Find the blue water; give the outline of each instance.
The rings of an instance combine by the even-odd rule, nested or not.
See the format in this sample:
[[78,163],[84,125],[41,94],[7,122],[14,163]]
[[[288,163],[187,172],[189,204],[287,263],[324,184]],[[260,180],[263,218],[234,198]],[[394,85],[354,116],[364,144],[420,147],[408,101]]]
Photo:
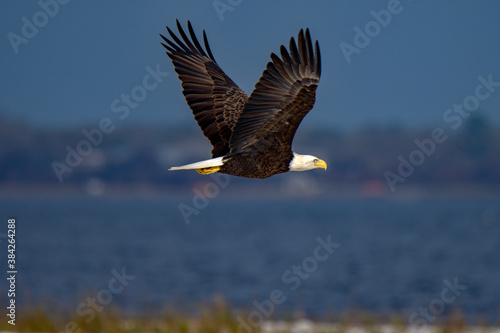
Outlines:
[[[273,289],[283,292],[283,303],[276,306],[276,314],[299,309],[313,316],[353,309],[366,309],[379,314],[397,312],[405,316],[441,297],[446,279],[452,283],[455,279],[465,287],[453,301],[445,304],[445,314],[458,308],[470,316],[496,319],[500,309],[500,200],[457,200],[401,201],[376,199],[324,200],[232,200],[215,198],[186,224],[179,210],[179,204],[193,205],[189,200],[153,200],[68,197],[64,198],[3,199],[0,204],[3,221],[13,215],[17,220],[17,238],[18,294],[21,300],[50,298],[73,305],[88,296],[96,296],[100,290],[108,290],[113,270],[134,276],[121,291],[113,294],[113,303],[137,311],[180,304],[188,307],[221,293],[232,305],[253,309],[252,300],[267,301]],[[339,244],[331,253],[318,248],[318,237]],[[294,273],[293,266],[301,267],[300,273]],[[5,248],[0,258],[5,263]]]

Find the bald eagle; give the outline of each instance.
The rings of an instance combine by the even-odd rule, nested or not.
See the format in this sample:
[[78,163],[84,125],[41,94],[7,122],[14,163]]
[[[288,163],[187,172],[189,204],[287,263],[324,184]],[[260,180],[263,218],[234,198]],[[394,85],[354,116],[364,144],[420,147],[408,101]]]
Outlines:
[[315,103],[315,94],[321,74],[321,62],[319,46],[316,40],[313,50],[309,29],[299,31],[297,42],[291,37],[288,50],[281,45],[281,58],[272,52],[271,59],[250,97],[228,77],[218,65],[211,51],[205,31],[202,32],[205,49],[200,45],[189,20],[188,24],[189,38],[177,19],[177,27],[181,39],[167,27],[171,40],[159,34],[166,43],[162,43],[172,61],[179,78],[182,82],[183,93],[196,121],[213,146],[212,159],[177,167],[173,167],[168,170],[196,169],[200,174],[208,174],[218,172],[236,176],[251,178],[264,178],[290,171],[302,171],[328,167],[324,161],[312,155],[301,155],[292,151],[292,141],[299,124]]

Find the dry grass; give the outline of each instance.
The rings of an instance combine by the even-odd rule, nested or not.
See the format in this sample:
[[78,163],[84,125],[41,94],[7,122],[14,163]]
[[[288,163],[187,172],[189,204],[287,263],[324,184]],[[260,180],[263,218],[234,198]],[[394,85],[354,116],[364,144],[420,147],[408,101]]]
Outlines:
[[[250,332],[246,329],[242,329],[237,318],[247,318],[248,312],[237,310],[230,307],[222,297],[216,296],[212,301],[198,306],[194,314],[190,310],[176,308],[172,306],[156,314],[148,315],[133,315],[127,314],[121,309],[108,305],[100,312],[96,312],[92,319],[78,315],[75,311],[75,307],[65,309],[53,302],[45,302],[41,304],[32,305],[17,314],[15,327],[2,320],[0,326],[0,331],[37,332],[73,332],[84,333],[88,332],[139,333],[211,333]],[[472,328],[467,325],[463,315],[459,312],[443,319],[442,324],[419,331],[411,331],[403,317],[396,315],[390,318],[383,318],[364,312],[348,312],[340,315],[331,315],[317,323],[305,320],[290,319],[285,321],[274,320],[252,330],[257,333],[286,332],[314,333],[369,332],[468,332],[500,332],[483,324],[479,323]]]

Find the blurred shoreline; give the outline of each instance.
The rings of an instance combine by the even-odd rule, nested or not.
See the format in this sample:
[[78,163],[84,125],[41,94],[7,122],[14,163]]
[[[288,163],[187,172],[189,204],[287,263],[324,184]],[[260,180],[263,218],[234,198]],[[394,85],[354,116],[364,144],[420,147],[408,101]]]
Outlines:
[[358,129],[340,133],[334,129],[305,129],[297,133],[292,150],[317,156],[327,161],[328,171],[316,170],[305,172],[290,172],[262,180],[245,179],[218,174],[202,176],[194,171],[167,171],[171,167],[209,158],[212,147],[196,126],[185,128],[167,129],[139,126],[121,128],[109,134],[100,133],[95,129],[37,129],[0,117],[0,189],[1,196],[41,193],[45,195],[122,195],[160,197],[192,197],[192,189],[213,189],[217,195],[255,198],[264,197],[377,197],[417,198],[443,196],[485,197],[496,196],[500,193],[500,128],[494,127],[479,113],[474,113],[460,129],[449,133],[445,142],[436,142],[429,135],[433,129],[412,129],[395,127]]
[[92,179],[83,184],[67,184],[59,186],[54,186],[50,184],[34,184],[0,183],[0,198],[53,197],[68,197],[75,198],[79,197],[96,198],[152,199],[183,200],[198,196],[212,199],[233,200],[244,200],[281,199],[285,200],[302,199],[377,199],[397,201],[411,201],[441,199],[488,200],[500,200],[500,187],[495,184],[488,185],[478,184],[422,185],[407,185],[392,193],[382,182],[367,181],[362,183],[348,184],[336,184],[319,186],[315,184],[311,185],[297,184],[290,174],[291,180],[280,185],[272,184],[258,184],[259,180],[252,184],[229,184],[224,188],[218,189],[216,194],[206,193],[207,184],[215,184],[209,178],[179,186],[168,186],[149,183],[139,183],[121,184],[105,183],[100,180]]

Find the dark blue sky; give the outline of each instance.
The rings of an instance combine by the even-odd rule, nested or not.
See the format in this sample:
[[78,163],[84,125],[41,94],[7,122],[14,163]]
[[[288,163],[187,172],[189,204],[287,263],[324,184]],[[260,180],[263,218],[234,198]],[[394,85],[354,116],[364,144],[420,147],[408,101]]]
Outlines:
[[[319,40],[322,52],[323,70],[315,107],[304,121],[303,126],[345,129],[371,125],[433,126],[442,124],[445,110],[475,94],[479,75],[500,82],[500,1],[433,1],[427,0],[341,1],[257,1],[243,0],[191,1],[74,1],[54,7],[56,0],[34,1],[3,1],[0,5],[1,56],[0,69],[0,113],[37,126],[65,127],[98,126],[100,120],[107,117],[115,120],[122,115],[122,124],[148,123],[164,126],[195,126],[171,63],[160,43],[159,33],[166,33],[165,25],[174,26],[176,17],[184,24],[189,18],[200,36],[203,29],[207,32],[213,53],[219,64],[240,87],[250,93],[270,58],[269,53],[275,52],[303,27],[309,27],[313,38]],[[496,124],[500,124],[500,87],[479,104],[480,111]],[[357,48],[348,61],[340,46],[348,44]],[[356,27],[371,34],[369,42],[356,34]],[[121,95],[135,94],[137,101],[127,105]],[[156,80],[148,73],[157,69],[161,72]],[[225,13],[218,13],[213,3],[226,8]],[[382,23],[376,23],[377,14]]]

